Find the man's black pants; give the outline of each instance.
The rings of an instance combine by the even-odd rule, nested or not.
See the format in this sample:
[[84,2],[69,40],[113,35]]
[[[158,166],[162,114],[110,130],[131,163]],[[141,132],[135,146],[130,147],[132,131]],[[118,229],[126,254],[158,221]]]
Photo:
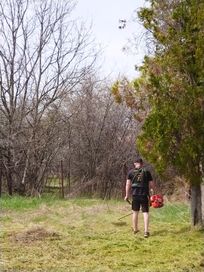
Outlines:
[[140,209],[141,208],[142,208],[142,212],[149,212],[149,197],[147,195],[143,196],[138,195],[134,195],[132,199],[132,210],[135,211],[139,211]]

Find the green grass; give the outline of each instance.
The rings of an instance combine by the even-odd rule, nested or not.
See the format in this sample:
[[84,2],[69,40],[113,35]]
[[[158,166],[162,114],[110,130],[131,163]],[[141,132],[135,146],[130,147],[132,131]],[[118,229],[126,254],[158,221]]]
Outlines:
[[5,210],[9,210],[24,211],[28,209],[38,208],[43,203],[49,206],[53,204],[65,200],[59,200],[56,196],[52,197],[48,196],[44,196],[43,198],[36,198],[16,196],[11,197],[7,196],[2,196],[4,197],[0,198],[0,206]]
[[119,222],[118,218],[130,212],[130,207],[125,202],[78,198],[80,199],[63,200],[46,197],[41,199],[16,197],[12,198],[4,197],[0,202],[2,209],[0,242],[1,252],[0,271],[7,272],[38,272],[70,272],[78,271],[85,272],[107,272],[111,271],[124,272],[128,271],[143,272],[199,272],[204,271],[204,249],[203,232],[198,230],[191,230],[189,222],[189,209],[187,205],[178,203],[173,205],[169,203],[161,209],[151,209],[151,222],[150,226],[151,236],[147,239],[143,238],[143,227],[142,218],[140,214],[140,232],[135,235],[131,232],[130,216],[125,218]]

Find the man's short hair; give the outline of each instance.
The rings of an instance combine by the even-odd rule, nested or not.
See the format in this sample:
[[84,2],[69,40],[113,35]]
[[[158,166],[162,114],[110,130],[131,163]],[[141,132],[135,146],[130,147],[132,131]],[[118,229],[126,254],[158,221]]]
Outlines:
[[136,158],[135,163],[139,163],[142,164],[143,162],[142,158]]

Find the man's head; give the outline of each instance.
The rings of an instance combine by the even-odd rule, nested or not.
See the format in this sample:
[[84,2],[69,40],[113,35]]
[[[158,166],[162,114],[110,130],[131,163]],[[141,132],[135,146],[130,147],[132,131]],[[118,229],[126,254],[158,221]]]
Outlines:
[[142,167],[143,165],[143,160],[141,158],[137,158],[134,162],[134,165],[136,169],[138,169]]

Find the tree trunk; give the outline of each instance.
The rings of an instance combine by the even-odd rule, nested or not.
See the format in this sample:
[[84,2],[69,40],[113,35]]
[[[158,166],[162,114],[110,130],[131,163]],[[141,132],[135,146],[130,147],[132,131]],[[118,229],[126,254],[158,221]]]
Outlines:
[[2,175],[3,177],[2,172],[2,164],[0,160],[0,198],[2,195]]
[[202,224],[204,227],[204,183],[202,183],[201,186],[201,192],[202,206]]
[[200,184],[198,185],[192,185],[191,188],[191,214],[192,226],[201,225],[202,225],[202,216],[201,199],[201,186]]
[[13,184],[11,172],[9,171],[8,175],[7,176],[7,182],[8,192],[11,197],[13,194]]
[[6,162],[2,162],[3,165],[4,163],[5,175],[7,183],[8,192],[11,197],[13,194],[13,175],[12,170],[13,172],[12,159],[12,153],[10,147],[8,149],[7,157],[6,155],[7,159]]
[[9,149],[8,154],[8,159],[7,174],[6,173],[7,182],[8,192],[11,197],[13,194],[13,184],[12,173],[12,169],[11,156],[11,152]]
[[63,162],[61,159],[60,163],[61,177],[61,195],[64,200],[64,171],[63,166]]

